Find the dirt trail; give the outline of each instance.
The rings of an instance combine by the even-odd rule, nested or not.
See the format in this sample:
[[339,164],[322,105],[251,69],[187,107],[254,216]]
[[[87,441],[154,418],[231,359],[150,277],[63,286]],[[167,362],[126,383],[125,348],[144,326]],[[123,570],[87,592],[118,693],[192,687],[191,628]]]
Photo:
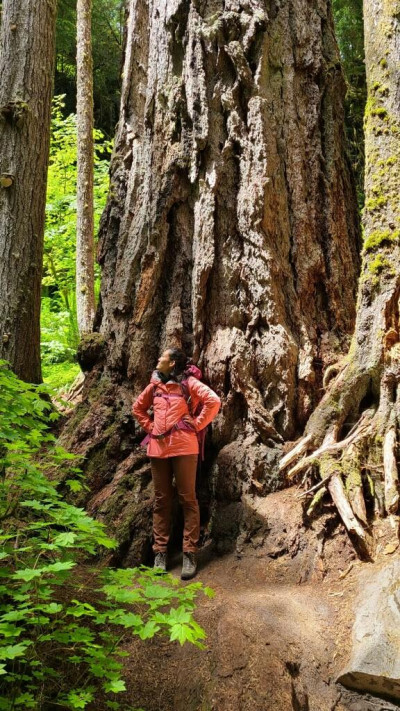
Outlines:
[[[358,574],[364,564],[357,561],[346,537],[329,507],[312,529],[303,526],[300,504],[296,500],[292,489],[256,501],[260,524],[257,540],[251,544],[242,542],[242,555],[232,554],[216,557],[210,548],[202,553],[198,579],[215,590],[215,599],[202,599],[195,617],[207,632],[207,651],[201,651],[187,644],[183,648],[155,638],[144,643],[134,639],[124,646],[130,655],[126,660],[127,702],[148,711],[387,711],[400,707],[388,702],[347,691],[334,681],[348,659],[352,621],[352,607],[356,596]],[[179,577],[181,561],[177,558],[170,571]],[[248,515],[254,516],[254,506],[248,506]],[[330,531],[329,539],[323,536],[326,529]]]

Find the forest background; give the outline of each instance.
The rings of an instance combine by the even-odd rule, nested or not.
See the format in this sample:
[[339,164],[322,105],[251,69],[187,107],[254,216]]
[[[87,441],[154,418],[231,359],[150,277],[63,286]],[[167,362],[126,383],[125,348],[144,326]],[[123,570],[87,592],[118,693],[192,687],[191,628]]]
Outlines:
[[[0,449],[2,468],[18,471],[18,479],[14,478],[4,498],[6,527],[23,521],[26,506],[31,509],[30,515],[37,518],[22,531],[5,532],[5,540],[16,539],[14,547],[4,556],[14,556],[15,570],[7,595],[21,596],[21,580],[26,587],[22,592],[30,601],[29,616],[39,612],[39,624],[47,625],[46,614],[63,613],[56,595],[51,602],[39,596],[47,594],[45,585],[41,588],[41,580],[55,574],[54,585],[63,585],[63,574],[73,567],[68,556],[72,547],[80,554],[83,550],[95,551],[98,546],[113,547],[101,526],[89,521],[83,510],[68,506],[42,474],[35,462],[40,446],[52,441],[43,413],[44,405],[40,398],[34,398],[28,385],[25,390],[9,376],[2,379],[3,410],[9,414],[3,421],[0,434],[5,442],[6,454]],[[67,0],[58,2],[55,81],[51,128],[50,159],[48,177],[41,312],[41,357],[44,382],[59,391],[71,384],[80,369],[77,363],[77,352],[80,339],[77,324],[75,251],[76,244],[77,166],[76,109],[76,21],[75,4]],[[98,388],[91,373],[87,379],[87,388],[94,391],[89,398],[90,404],[99,396],[99,404],[94,403],[91,414],[87,402],[77,408],[72,424],[65,426],[66,440],[75,452],[88,453],[86,475],[93,495],[89,503],[109,503],[108,521],[121,521],[118,509],[112,510],[113,500],[108,487],[109,483],[114,494],[120,480],[119,471],[111,482],[113,472],[110,461],[123,470],[125,456],[127,481],[133,471],[146,475],[143,455],[133,450],[132,426],[122,408],[131,402],[131,371],[120,390],[106,379]],[[125,27],[124,2],[96,0],[93,10],[93,44],[95,143],[95,234],[107,200],[113,199],[109,191],[109,165],[120,107],[120,89]],[[346,79],[345,120],[347,147],[355,178],[358,209],[361,214],[364,206],[364,123],[366,92],[362,4],[361,0],[333,0],[335,29]],[[153,635],[158,625],[163,624],[171,637],[182,641],[189,640],[201,646],[202,631],[191,618],[195,593],[190,597],[175,595],[181,611],[169,618],[157,616],[157,605],[153,607],[154,619],[129,617],[123,608],[115,609],[115,603],[128,600],[119,593],[128,580],[129,572],[120,571],[119,578],[112,579],[113,571],[102,591],[109,596],[108,610],[101,613],[91,605],[93,601],[79,600],[76,608],[67,607],[67,615],[93,617],[106,623],[124,624],[127,619],[144,639]],[[231,375],[228,371],[224,377],[227,400],[226,430],[230,429],[230,417],[244,423],[247,417],[253,428],[259,428],[262,441],[266,448],[280,450],[273,454],[275,464],[282,453],[279,448],[283,439],[270,423],[256,417],[258,405],[250,372],[245,391],[249,401],[230,398],[231,391],[240,391],[240,358],[232,358],[234,351],[226,359],[227,372],[233,364]],[[138,506],[124,513],[123,525],[119,525],[121,552],[128,554],[124,561],[144,559],[148,555],[150,498],[146,483],[137,485],[139,475],[130,491]],[[66,637],[63,629],[52,636],[57,641],[70,642],[87,656],[75,655],[71,662],[79,664],[83,658],[95,678],[102,663],[108,677],[103,690],[114,694],[124,688],[117,667],[104,666],[104,659],[109,658],[109,650],[116,647],[115,638],[105,636],[105,646],[95,658],[93,651],[97,644],[88,630],[88,638],[80,637],[83,628],[78,621]],[[225,520],[230,520],[232,507],[237,507],[240,472],[238,478],[226,455],[230,446],[229,437],[222,426],[218,435],[222,444],[220,462],[222,494],[215,486],[216,499],[227,500]],[[7,648],[8,659],[24,656],[27,646],[18,642],[24,618],[28,616],[25,599],[19,598],[20,610],[7,609],[2,616],[1,623],[15,643]],[[61,494],[75,493],[77,502],[86,505],[84,487],[79,480],[79,469],[59,473]],[[69,690],[68,698],[60,696],[69,708],[84,708],[93,698],[93,689],[87,684],[85,688]],[[166,221],[175,226],[178,236],[185,235],[180,230],[186,215],[179,216],[179,210],[185,202],[185,182],[181,193],[178,188],[177,212],[171,212]],[[39,569],[36,562],[27,561],[30,555],[28,541],[32,549],[33,538],[39,558],[45,555],[60,555],[59,559]],[[62,470],[64,459],[75,458],[60,447],[49,445],[51,465]],[[248,485],[266,493],[271,482],[257,479],[259,472],[255,455]],[[123,380],[117,370],[126,371],[125,352],[122,357],[110,356],[117,373],[115,382],[119,386]],[[266,327],[256,309],[249,320],[245,338],[260,321],[261,334]],[[21,684],[18,706],[32,700],[32,693]],[[287,427],[284,418],[276,407],[276,429]],[[95,265],[95,294],[100,294],[100,269]],[[178,95],[177,102],[178,111],[174,131],[180,138],[179,113],[182,105]],[[371,271],[375,280],[382,269],[383,262],[379,261]],[[38,684],[52,675],[52,667],[46,667]],[[14,680],[27,681],[19,674],[18,663],[13,670]],[[114,314],[124,314],[125,305],[122,298]],[[361,411],[369,405],[361,393],[359,397]],[[237,469],[246,469],[232,449],[232,459],[237,459]],[[345,420],[342,435],[349,434],[351,422]],[[171,270],[171,291],[175,293],[175,271]],[[232,472],[230,483],[224,476],[224,466]],[[142,362],[138,348],[132,348],[132,354]],[[227,538],[232,542],[237,532],[228,530]],[[167,102],[160,92],[160,106],[164,109]],[[377,108],[373,116],[384,116],[382,108]],[[13,426],[15,420],[25,421],[21,428]],[[17,504],[14,487],[17,483],[20,488]],[[116,413],[111,408],[115,402],[122,409]],[[323,482],[327,482],[323,468],[324,460],[320,471]],[[96,352],[94,360],[101,362],[102,355]],[[320,362],[317,356],[315,362],[317,377]],[[144,373],[139,370],[135,388]],[[121,498],[130,503],[125,489]],[[386,231],[381,240],[384,245],[388,240]],[[65,531],[59,532],[60,522],[65,524]],[[171,599],[175,594],[169,590],[165,595]],[[237,380],[230,388],[232,374]],[[92,432],[100,439],[93,442]],[[90,346],[85,355],[90,360]],[[266,456],[266,468],[269,472],[269,461]],[[146,273],[147,263],[144,258],[143,267]],[[321,434],[317,431],[316,445]],[[47,538],[40,531],[49,532]],[[32,655],[29,663],[36,663]],[[144,589],[149,581],[143,580]],[[177,259],[179,273],[181,262]],[[168,324],[174,326],[172,317]],[[39,629],[38,640],[43,632]]]

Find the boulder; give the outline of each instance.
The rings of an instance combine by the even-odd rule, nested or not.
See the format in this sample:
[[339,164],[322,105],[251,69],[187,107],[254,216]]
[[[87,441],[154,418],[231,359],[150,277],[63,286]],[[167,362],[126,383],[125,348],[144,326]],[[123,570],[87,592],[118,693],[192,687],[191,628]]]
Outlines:
[[396,558],[382,566],[368,567],[360,577],[360,587],[355,612],[350,661],[347,667],[336,680],[347,687],[368,692],[385,697],[400,700],[400,559]]

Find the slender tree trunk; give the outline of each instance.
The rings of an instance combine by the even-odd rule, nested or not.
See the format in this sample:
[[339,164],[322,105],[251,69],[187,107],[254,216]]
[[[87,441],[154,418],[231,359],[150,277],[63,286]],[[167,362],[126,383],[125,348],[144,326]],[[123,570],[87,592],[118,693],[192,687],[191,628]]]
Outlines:
[[50,115],[54,68],[56,0],[37,3],[33,0],[4,0],[0,39],[0,304],[0,358],[8,360],[19,378],[32,382],[41,382],[40,353],[40,302],[46,184],[49,149]]
[[77,309],[78,328],[81,335],[92,331],[95,308],[94,281],[94,218],[93,195],[94,148],[93,141],[93,77],[91,35],[91,22],[92,0],[77,0],[77,118],[78,152],[77,197],[76,277]]
[[[81,349],[81,363],[101,375],[101,398],[93,386],[95,375],[87,380],[87,399],[65,434],[79,451],[92,449],[97,466],[87,465],[94,495],[89,506],[110,518],[118,516],[120,535],[133,538],[143,528],[133,502],[147,499],[135,489],[122,501],[117,489],[123,472],[140,470],[145,464],[138,448],[118,468],[114,485],[108,452],[120,438],[119,460],[123,459],[123,414],[115,416],[115,407],[129,412],[132,396],[145,386],[160,350],[169,345],[180,345],[200,364],[210,385],[222,396],[223,404],[209,444],[214,538],[235,538],[243,490],[269,491],[277,485],[276,466],[283,440],[299,434],[320,395],[323,368],[344,352],[354,325],[360,241],[355,190],[344,146],[343,103],[345,89],[329,2],[310,3],[305,0],[213,2],[212,9],[197,0],[152,3],[130,1],[120,117],[111,168],[111,191],[100,229],[99,257],[103,272],[100,308],[97,313],[98,340]],[[88,435],[101,427],[110,434],[99,437]],[[100,451],[104,468],[99,470]]]
[[[349,353],[323,399],[310,419],[306,429],[307,445],[304,450],[321,445],[329,431],[337,443],[335,452],[322,448],[295,466],[291,474],[301,471],[310,461],[323,460],[325,471],[327,466],[326,457],[336,458],[339,453],[342,457],[342,471],[347,478],[361,478],[361,470],[369,474],[375,482],[376,509],[380,509],[381,492],[386,491],[385,506],[387,513],[395,513],[398,507],[396,459],[395,455],[400,413],[400,352],[399,319],[400,277],[400,217],[399,206],[400,184],[400,37],[399,23],[400,3],[396,0],[367,0],[364,4],[366,62],[368,97],[364,119],[366,155],[365,190],[366,200],[363,218],[365,235],[355,331]],[[350,438],[345,436],[352,425],[354,430]],[[338,466],[331,460],[331,470]],[[351,457],[348,450],[351,445]]]

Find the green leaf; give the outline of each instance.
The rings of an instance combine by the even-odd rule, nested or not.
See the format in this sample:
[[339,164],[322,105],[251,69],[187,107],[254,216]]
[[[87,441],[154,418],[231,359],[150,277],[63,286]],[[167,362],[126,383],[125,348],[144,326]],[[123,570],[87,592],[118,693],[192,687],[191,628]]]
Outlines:
[[27,640],[27,641],[19,643],[15,645],[0,647],[0,659],[13,659],[20,656],[24,656],[26,651],[27,647],[33,643],[31,640]]
[[0,622],[0,636],[1,634],[4,638],[11,637],[17,637],[23,632],[22,628],[16,626],[11,624],[8,622]]
[[36,606],[35,606],[34,610],[39,610],[46,613],[55,614],[62,611],[63,609],[63,605],[59,603],[53,602],[50,603]]
[[172,626],[170,636],[171,641],[176,640],[182,645],[187,641],[193,642],[194,638],[194,633],[188,625],[184,624],[176,624]]
[[143,628],[138,632],[139,636],[142,640],[150,638],[152,638],[160,628],[154,621],[148,621]]
[[68,561],[59,561],[55,563],[42,567],[41,571],[46,572],[57,572],[65,570],[68,570],[76,566],[76,562],[70,560]]
[[26,582],[30,581],[35,578],[40,577],[42,574],[41,570],[29,568],[25,568],[25,569],[15,572],[12,576],[13,578],[25,580]]
[[85,709],[88,703],[93,702],[94,695],[92,691],[88,691],[83,689],[76,689],[70,691],[67,696],[67,700],[73,709]]
[[12,610],[0,616],[0,621],[19,621],[24,619],[30,616],[32,608],[24,608],[26,609]]
[[126,686],[124,681],[120,679],[116,679],[105,683],[103,687],[106,692],[119,693],[119,692],[126,691]]
[[60,534],[53,539],[53,543],[59,546],[63,546],[68,547],[73,545],[77,538],[77,534],[76,534],[72,532],[66,532]]
[[77,492],[82,490],[83,486],[78,480],[74,479],[67,479],[65,482],[72,492]]
[[23,706],[24,710],[26,708],[35,708],[37,705],[34,696],[30,693],[26,692],[22,694],[21,694],[14,699],[14,704],[17,706]]

